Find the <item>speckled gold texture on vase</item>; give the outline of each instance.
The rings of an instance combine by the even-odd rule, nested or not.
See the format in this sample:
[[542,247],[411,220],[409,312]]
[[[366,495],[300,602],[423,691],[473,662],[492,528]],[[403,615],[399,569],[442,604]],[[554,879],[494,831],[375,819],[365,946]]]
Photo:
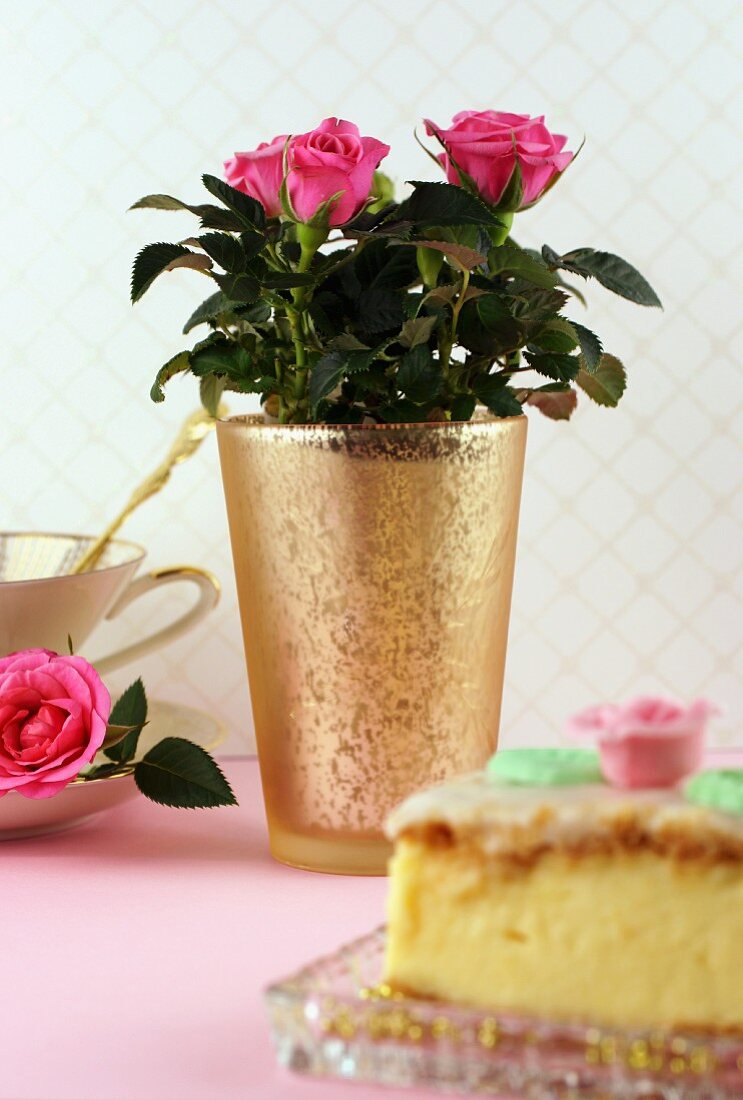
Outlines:
[[455,424],[374,426],[272,426],[255,417],[238,417],[218,424],[218,436],[272,854],[292,864],[337,872],[381,873],[389,850],[381,830],[386,813],[416,788],[483,766],[497,742],[526,433],[526,417]]

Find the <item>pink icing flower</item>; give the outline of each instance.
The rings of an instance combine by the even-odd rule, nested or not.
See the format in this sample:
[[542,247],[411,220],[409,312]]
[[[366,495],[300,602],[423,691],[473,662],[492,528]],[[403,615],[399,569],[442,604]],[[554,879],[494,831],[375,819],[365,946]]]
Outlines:
[[335,118],[327,118],[313,130],[292,139],[289,150],[288,192],[292,207],[300,222],[309,222],[321,206],[339,192],[339,196],[329,211],[328,224],[333,227],[345,224],[360,212],[370,195],[374,172],[383,158],[389,153],[390,147],[374,138],[361,136],[358,127],[353,123]]
[[508,205],[511,210],[531,206],[537,201],[554,178],[565,170],[575,154],[562,150],[568,138],[551,132],[544,124],[544,115],[532,118],[528,115],[487,110],[460,112],[453,117],[451,128],[443,130],[430,120],[424,120],[427,132],[440,140],[446,150],[438,157],[450,183],[462,183],[457,167],[473,179],[482,198],[497,207],[509,182],[517,157],[522,176],[523,194],[518,205]]
[[287,135],[279,135],[269,143],[261,143],[254,151],[236,152],[233,158],[224,162],[225,178],[230,185],[258,200],[263,206],[267,216],[274,217],[283,213],[279,194],[283,177],[283,165],[284,151]]
[[109,694],[95,669],[81,657],[58,655],[46,649],[30,649],[0,658],[0,798],[13,789],[28,798],[48,798],[58,793],[92,760],[104,740],[111,703]]
[[602,705],[589,708],[569,718],[568,731],[576,735],[588,735],[597,738],[603,775],[612,785],[627,788],[658,787],[672,786],[700,768],[703,759],[705,730],[708,717],[720,711],[711,703],[702,699],[696,700],[688,707],[662,697],[641,697],[620,706]]

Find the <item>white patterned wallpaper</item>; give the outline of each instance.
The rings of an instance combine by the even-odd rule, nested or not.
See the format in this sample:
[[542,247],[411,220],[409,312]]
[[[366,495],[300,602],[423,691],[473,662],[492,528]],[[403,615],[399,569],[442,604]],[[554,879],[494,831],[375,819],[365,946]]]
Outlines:
[[[586,244],[617,251],[638,265],[660,292],[666,312],[639,310],[591,286],[591,325],[629,366],[630,388],[619,411],[582,408],[569,426],[532,418],[503,721],[505,742],[540,743],[557,739],[565,713],[588,702],[657,687],[688,696],[703,692],[728,705],[716,733],[721,742],[741,741],[743,497],[740,422],[743,388],[734,349],[739,330],[741,214],[734,188],[741,170],[741,7],[732,0],[490,0],[155,0],[0,0],[1,291],[0,528],[97,531],[163,453],[183,416],[195,405],[195,388],[175,382],[161,408],[146,397],[153,372],[179,345],[179,328],[202,290],[194,273],[173,274],[132,311],[126,295],[131,259],[142,243],[187,235],[189,216],[124,211],[133,200],[152,190],[196,197],[201,171],[219,172],[223,157],[282,131],[306,129],[335,112],[393,145],[387,165],[400,182],[429,173],[410,131],[423,113],[443,123],[458,109],[484,106],[546,114],[553,127],[587,143],[582,156],[547,202],[519,220],[523,243],[549,243],[560,251]],[[130,523],[125,534],[146,544],[153,564],[188,561],[212,567],[224,583],[224,600],[210,624],[142,664],[150,692],[215,710],[231,725],[233,751],[252,748],[251,724],[214,437]],[[174,589],[129,614],[126,631],[142,629],[180,605]],[[89,654],[122,636],[106,627]]]

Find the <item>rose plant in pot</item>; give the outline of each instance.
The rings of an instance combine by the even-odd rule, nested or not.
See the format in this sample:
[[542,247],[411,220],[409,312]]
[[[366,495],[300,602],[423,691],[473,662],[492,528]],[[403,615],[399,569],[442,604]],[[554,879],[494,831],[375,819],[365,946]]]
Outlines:
[[497,742],[528,408],[566,421],[582,395],[606,407],[616,405],[625,387],[625,368],[576,317],[577,279],[594,279],[630,301],[649,306],[661,304],[641,274],[616,255],[583,247],[561,255],[545,244],[540,251],[522,246],[511,233],[514,215],[543,199],[575,158],[541,118],[490,111],[457,114],[448,130],[425,121],[447,182],[415,182],[401,200],[378,168],[390,147],[333,117],[306,134],[279,136],[225,162],[226,181],[207,174],[202,180],[213,201],[193,204],[160,194],[144,197],[134,206],[192,213],[201,221],[198,236],[144,247],[133,264],[132,297],[136,302],[160,273],[189,267],[217,284],[183,327],[203,334],[192,347],[177,352],[158,372],[151,396],[161,402],[165,383],[182,372],[199,378],[202,402],[214,412],[224,390],[261,395],[263,415],[237,416],[218,424],[218,436],[272,854],[290,864],[326,871],[380,873],[388,853],[381,826],[389,809],[415,788],[485,764]]

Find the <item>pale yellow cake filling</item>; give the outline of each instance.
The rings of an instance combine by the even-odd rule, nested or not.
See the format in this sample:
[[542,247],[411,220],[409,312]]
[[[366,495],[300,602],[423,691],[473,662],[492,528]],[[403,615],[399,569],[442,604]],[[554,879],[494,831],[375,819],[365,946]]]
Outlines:
[[578,855],[549,850],[524,867],[485,854],[472,845],[436,846],[410,836],[401,836],[392,863],[388,913],[389,931],[385,981],[409,992],[487,1008],[565,1020],[579,1019],[618,1026],[743,1028],[743,879],[740,862],[674,858],[647,850]]

